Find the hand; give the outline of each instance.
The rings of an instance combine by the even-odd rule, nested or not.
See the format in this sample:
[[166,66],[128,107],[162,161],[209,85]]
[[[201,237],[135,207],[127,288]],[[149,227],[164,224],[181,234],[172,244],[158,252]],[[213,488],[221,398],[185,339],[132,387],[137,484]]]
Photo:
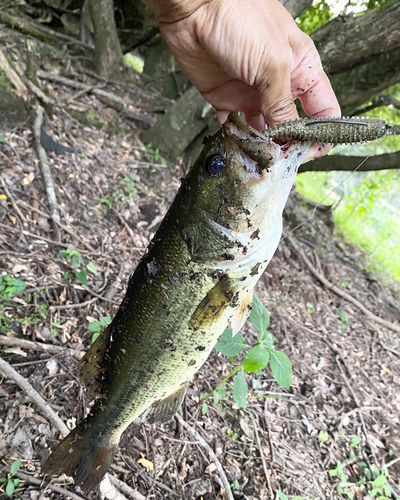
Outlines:
[[[180,66],[207,101],[215,107],[219,121],[223,123],[230,111],[245,111],[246,122],[261,131],[268,125],[299,118],[294,101],[298,97],[307,116],[340,116],[340,108],[323,68],[317,51],[311,39],[299,29],[285,8],[276,0],[212,0],[208,1],[170,0],[174,7],[173,12],[166,7],[169,1],[147,0],[162,7],[157,11],[160,29]],[[310,149],[307,160],[327,153],[331,147],[322,148],[316,144]]]

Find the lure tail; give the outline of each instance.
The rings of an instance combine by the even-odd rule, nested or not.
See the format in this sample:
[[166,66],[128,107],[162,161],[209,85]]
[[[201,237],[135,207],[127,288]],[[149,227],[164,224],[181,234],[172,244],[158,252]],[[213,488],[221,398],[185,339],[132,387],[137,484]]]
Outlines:
[[59,444],[42,467],[42,472],[51,475],[59,475],[64,474],[74,477],[75,483],[81,487],[84,491],[88,492],[94,489],[98,485],[108,469],[116,451],[118,444],[118,440],[114,441],[106,442],[103,435],[101,442],[99,442],[99,430],[94,426],[88,425],[87,420],[84,420]]

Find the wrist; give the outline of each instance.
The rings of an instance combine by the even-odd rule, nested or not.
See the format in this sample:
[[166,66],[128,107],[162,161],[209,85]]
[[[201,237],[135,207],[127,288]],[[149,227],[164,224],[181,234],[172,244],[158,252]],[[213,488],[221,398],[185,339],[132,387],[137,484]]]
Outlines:
[[158,22],[161,23],[172,23],[177,22],[190,16],[201,7],[216,0],[142,0],[154,13]]

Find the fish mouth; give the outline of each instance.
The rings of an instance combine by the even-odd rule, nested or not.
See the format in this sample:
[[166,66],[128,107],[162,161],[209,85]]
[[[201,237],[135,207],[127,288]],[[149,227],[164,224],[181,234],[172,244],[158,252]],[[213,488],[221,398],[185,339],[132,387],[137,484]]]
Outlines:
[[239,150],[242,156],[248,157],[253,164],[253,169],[257,170],[259,175],[258,180],[264,180],[271,175],[274,177],[287,173],[291,175],[295,169],[296,173],[298,168],[303,160],[309,148],[309,145],[296,141],[291,141],[285,144],[278,144],[242,120],[237,113],[233,112],[228,117],[222,128],[224,134]]

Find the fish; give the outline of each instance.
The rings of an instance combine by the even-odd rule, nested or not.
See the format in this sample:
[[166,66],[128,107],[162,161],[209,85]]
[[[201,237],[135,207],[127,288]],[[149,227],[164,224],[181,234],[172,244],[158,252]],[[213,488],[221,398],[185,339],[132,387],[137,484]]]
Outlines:
[[190,381],[207,359],[214,346],[227,327],[232,328],[233,336],[241,329],[251,310],[253,289],[275,252],[282,233],[282,214],[299,166],[307,154],[310,143],[293,142],[285,145],[278,145],[248,125],[236,113],[231,113],[219,131],[205,141],[203,149],[187,176],[182,181],[177,195],[129,281],[124,299],[111,323],[96,340],[80,362],[79,377],[94,399],[89,413],[52,453],[42,468],[43,473],[55,475],[64,473],[74,478],[76,484],[88,492],[96,487],[110,466],[122,434],[129,424],[140,416],[151,422],[165,423],[178,411]]

